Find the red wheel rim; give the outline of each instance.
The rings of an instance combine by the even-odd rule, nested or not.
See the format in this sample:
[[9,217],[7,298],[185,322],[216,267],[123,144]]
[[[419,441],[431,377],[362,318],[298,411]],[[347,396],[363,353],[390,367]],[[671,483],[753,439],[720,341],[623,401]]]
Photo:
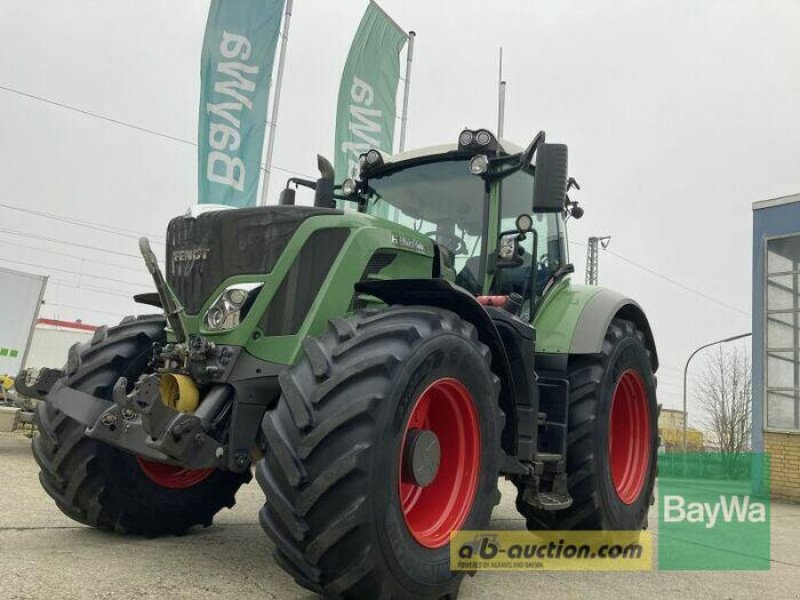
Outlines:
[[[399,492],[404,519],[409,531],[418,543],[428,548],[439,548],[448,543],[451,532],[460,528],[468,516],[475,496],[480,468],[480,431],[477,411],[471,393],[458,381],[451,378],[443,378],[435,381],[426,388],[417,400],[405,428],[400,451],[400,475]],[[437,436],[441,451],[440,464],[434,480],[425,487],[417,485],[405,475],[402,463],[408,434],[411,429],[422,429],[431,431]]]
[[630,369],[623,372],[616,385],[611,405],[609,427],[609,456],[611,476],[618,497],[626,504],[632,504],[639,496],[643,488],[649,467],[651,450],[650,443],[651,433],[649,403],[644,381],[638,372]]
[[214,470],[213,468],[203,469],[190,469],[159,462],[150,461],[139,456],[135,457],[140,467],[147,477],[159,486],[170,489],[185,489],[198,484],[208,478]]

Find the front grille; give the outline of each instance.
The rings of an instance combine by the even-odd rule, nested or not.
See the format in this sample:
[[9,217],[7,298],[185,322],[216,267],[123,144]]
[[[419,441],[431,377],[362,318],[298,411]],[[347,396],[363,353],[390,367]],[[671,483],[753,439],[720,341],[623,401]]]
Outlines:
[[349,234],[349,230],[345,228],[319,229],[311,234],[289,269],[258,325],[266,336],[294,335],[299,331],[331,268]]
[[271,272],[288,242],[305,219],[320,215],[343,214],[339,210],[310,207],[282,206],[266,206],[204,213],[196,217],[177,217],[170,222],[167,235],[166,276],[168,282],[188,314],[196,314],[214,291],[225,279],[238,275],[257,275]]

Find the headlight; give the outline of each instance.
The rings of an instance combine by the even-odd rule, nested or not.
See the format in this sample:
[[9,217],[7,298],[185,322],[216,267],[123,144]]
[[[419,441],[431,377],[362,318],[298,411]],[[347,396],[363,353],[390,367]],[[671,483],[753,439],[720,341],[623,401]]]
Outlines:
[[209,329],[219,331],[234,329],[246,315],[253,301],[264,283],[246,283],[244,284],[235,284],[225,289],[208,309],[205,318],[205,323]]

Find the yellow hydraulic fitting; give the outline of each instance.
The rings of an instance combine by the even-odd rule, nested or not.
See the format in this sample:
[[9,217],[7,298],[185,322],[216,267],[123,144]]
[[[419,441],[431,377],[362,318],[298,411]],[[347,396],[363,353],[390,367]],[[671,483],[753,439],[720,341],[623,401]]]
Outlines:
[[183,412],[190,413],[195,411],[199,403],[199,391],[195,383],[189,376],[178,374],[169,373],[161,376],[159,382],[159,389],[162,401],[168,406],[179,412]]
[[14,385],[14,379],[7,375],[0,375],[0,387],[7,391],[11,389]]

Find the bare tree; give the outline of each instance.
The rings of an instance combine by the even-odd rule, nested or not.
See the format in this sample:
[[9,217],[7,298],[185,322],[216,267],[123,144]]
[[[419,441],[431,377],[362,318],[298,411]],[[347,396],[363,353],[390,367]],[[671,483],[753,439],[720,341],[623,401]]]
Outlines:
[[727,350],[720,346],[708,360],[698,379],[698,389],[697,393],[704,418],[704,424],[714,442],[718,445],[723,461],[723,465],[729,476],[736,476],[742,463],[739,459],[740,455],[750,449],[752,416],[751,357],[743,347],[735,346]]

